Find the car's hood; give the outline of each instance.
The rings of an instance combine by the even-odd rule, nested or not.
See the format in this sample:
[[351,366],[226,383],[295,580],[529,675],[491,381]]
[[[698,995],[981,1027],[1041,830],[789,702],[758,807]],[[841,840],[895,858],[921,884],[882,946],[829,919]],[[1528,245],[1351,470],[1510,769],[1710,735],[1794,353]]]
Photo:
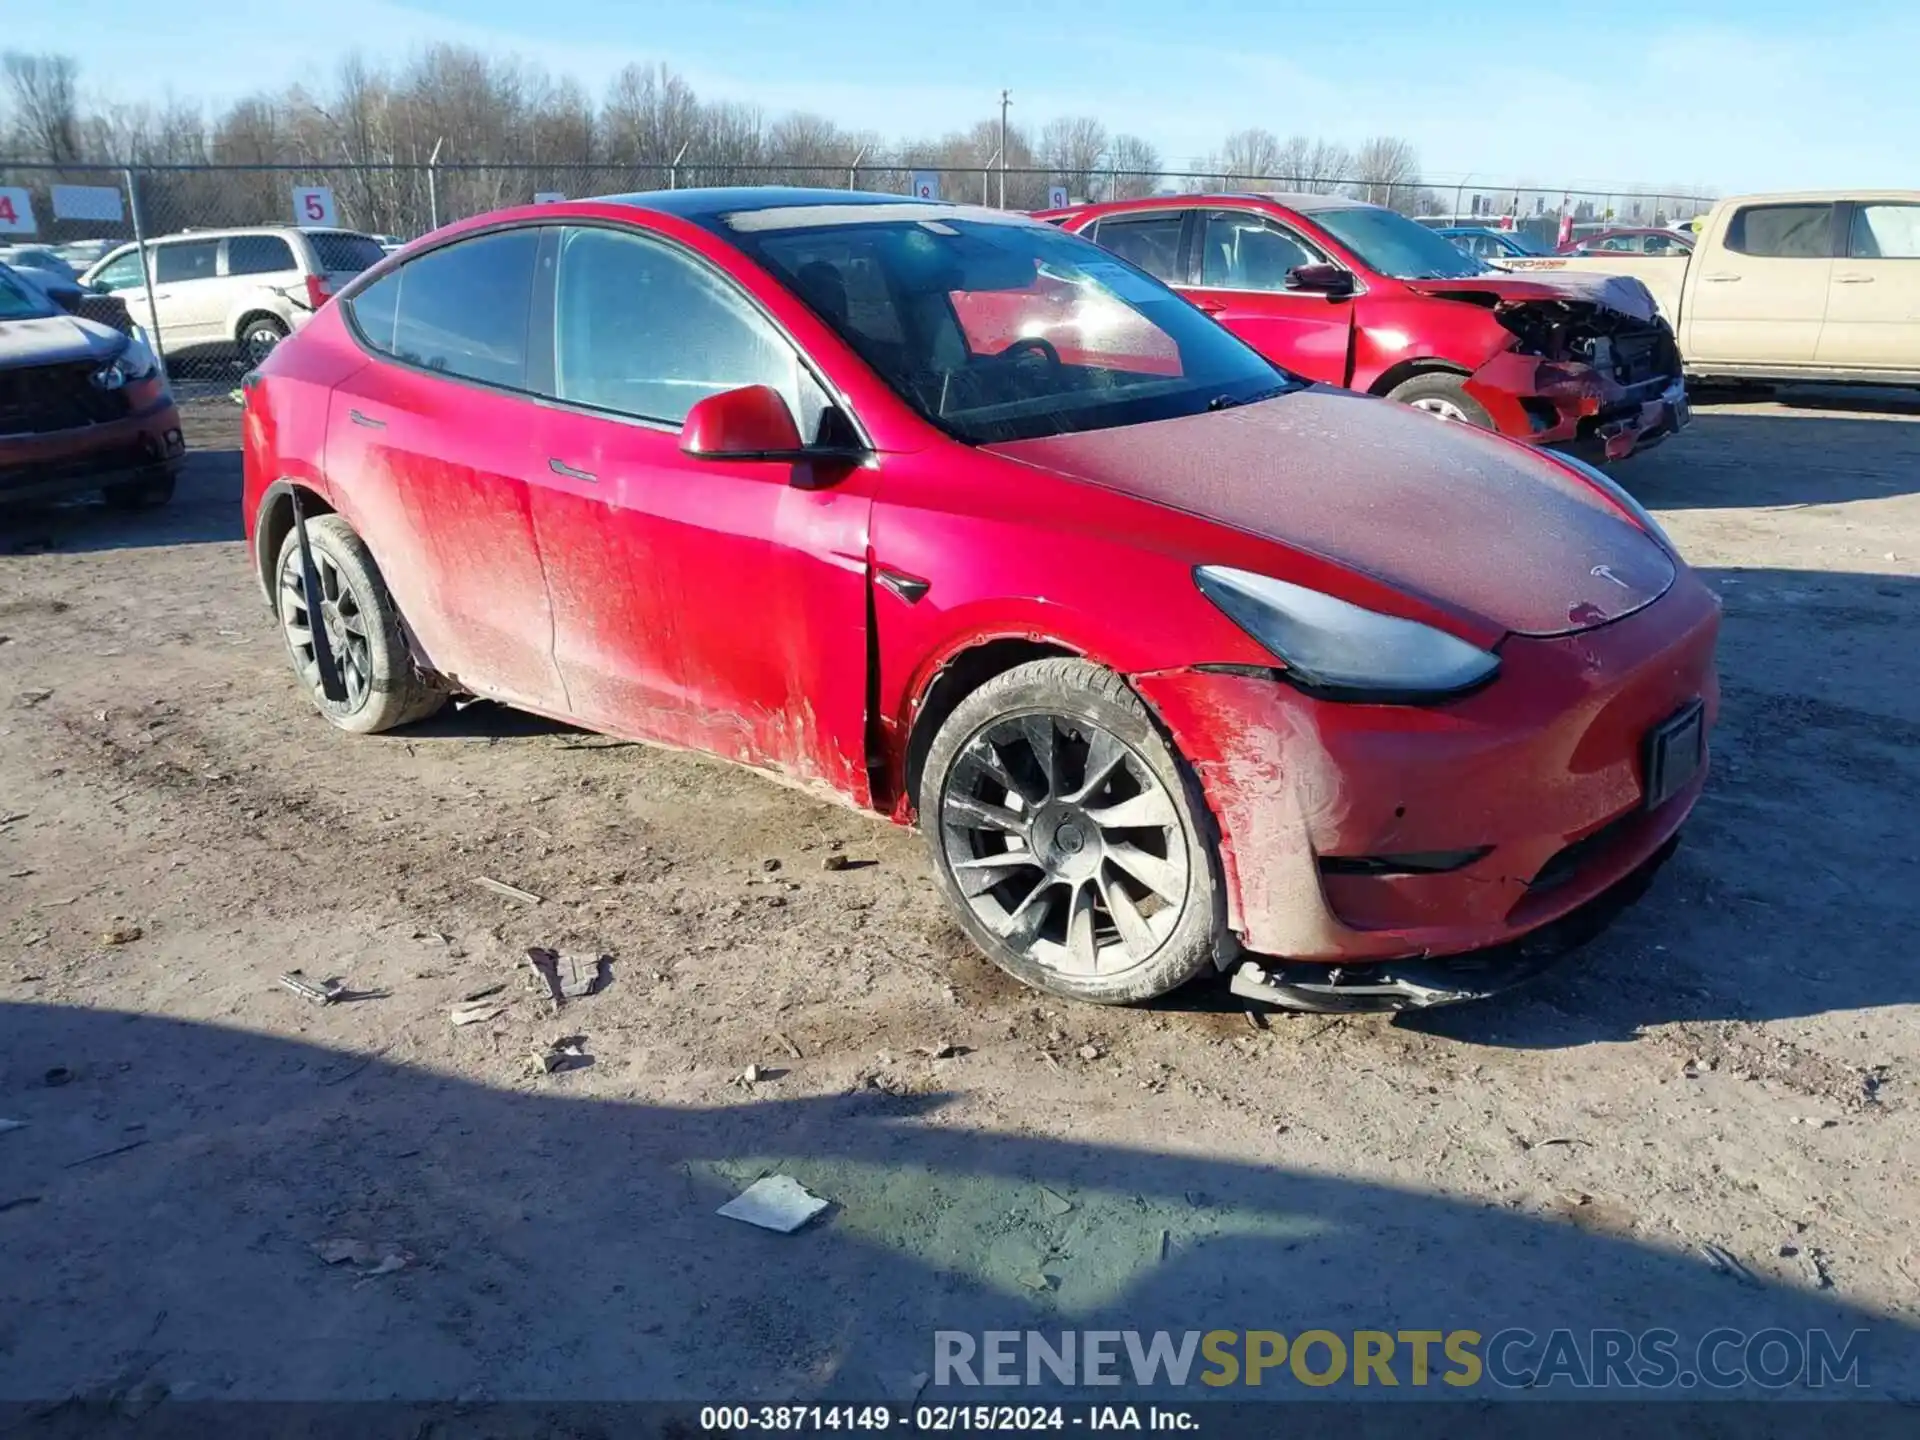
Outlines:
[[1676,568],[1665,550],[1578,476],[1550,460],[1478,431],[1392,402],[1317,386],[1250,406],[1160,422],[987,446],[993,453],[1186,512],[1338,562],[1430,601],[1468,612],[1503,630],[1532,635],[1566,634],[1618,619],[1656,600],[1673,583]]
[[[1631,277],[1598,274],[1590,272],[1547,271],[1527,267],[1524,274],[1508,272],[1455,279],[1415,280],[1403,282],[1411,289],[1426,296],[1482,302],[1490,295],[1495,303],[1568,301],[1591,304],[1613,309],[1643,321],[1652,321],[1657,313],[1653,296],[1644,283]],[[1512,257],[1506,263],[1531,267],[1539,257]]]
[[127,343],[126,336],[103,325],[68,315],[57,315],[41,318],[0,321],[0,369],[96,359],[104,362],[118,354]]

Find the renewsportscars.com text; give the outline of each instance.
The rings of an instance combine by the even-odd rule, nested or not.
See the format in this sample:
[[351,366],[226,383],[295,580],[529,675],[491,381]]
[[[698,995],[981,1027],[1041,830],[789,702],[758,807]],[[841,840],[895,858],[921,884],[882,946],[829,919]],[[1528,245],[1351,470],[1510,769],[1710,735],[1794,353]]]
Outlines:
[[1690,1343],[1673,1330],[1556,1329],[1543,1334],[1510,1327],[1487,1336],[1475,1330],[1234,1331],[940,1331],[935,1334],[932,1386],[945,1387],[1093,1386],[1322,1387],[1470,1387],[1602,1389],[1865,1388],[1863,1358],[1867,1332],[1714,1329]]

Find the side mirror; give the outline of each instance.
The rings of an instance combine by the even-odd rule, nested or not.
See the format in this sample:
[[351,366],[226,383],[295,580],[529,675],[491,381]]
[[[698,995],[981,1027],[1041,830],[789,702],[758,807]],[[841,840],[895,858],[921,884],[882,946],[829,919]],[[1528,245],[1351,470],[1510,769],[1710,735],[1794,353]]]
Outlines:
[[683,453],[696,458],[720,460],[756,460],[799,459],[805,454],[798,428],[783,396],[766,385],[751,385],[709,396],[693,405],[682,424],[680,447]]
[[1295,267],[1286,272],[1286,289],[1323,294],[1334,297],[1351,295],[1356,287],[1351,273],[1336,265],[1325,263],[1314,263]]

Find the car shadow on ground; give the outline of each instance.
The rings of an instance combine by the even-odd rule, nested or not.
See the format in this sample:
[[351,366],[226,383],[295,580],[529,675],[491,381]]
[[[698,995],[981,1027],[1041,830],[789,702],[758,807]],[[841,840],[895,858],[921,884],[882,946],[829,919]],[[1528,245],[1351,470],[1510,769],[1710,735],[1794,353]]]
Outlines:
[[[0,1401],[144,1391],[186,1399],[1033,1399],[1033,1392],[932,1386],[934,1331],[1209,1330],[1386,1330],[1575,1330],[1675,1330],[1684,1374],[1710,1329],[1827,1331],[1837,1350],[1862,1329],[1859,1398],[1912,1387],[1920,1332],[1820,1294],[1714,1268],[1692,1250],[1707,1234],[1665,1247],[1550,1216],[1551,1176],[1526,1208],[1503,1208],[1336,1176],[1220,1160],[1188,1146],[1146,1150],[975,1129],[963,1122],[965,1060],[947,1063],[940,1093],[856,1092],[685,1109],[579,1093],[638,1064],[645,1038],[597,1034],[590,1005],[563,1026],[584,1033],[594,1068],[528,1080],[487,1035],[462,1030],[458,1042],[499,1079],[485,1086],[374,1055],[225,1027],[99,1009],[0,1004],[0,1111],[15,1121],[0,1189],[0,1263],[10,1302],[0,1317]],[[791,1174],[832,1207],[805,1231],[781,1237],[714,1215],[716,1207],[766,1173]],[[1188,1386],[1184,1398],[1296,1399],[1379,1394],[1305,1387],[1279,1367],[1256,1389]],[[1438,1346],[1428,1389],[1414,1390],[1407,1351],[1399,1352],[1399,1396],[1512,1397],[1499,1384],[1444,1388]],[[350,1038],[357,1007],[313,1011],[313,1026]],[[1541,1353],[1537,1343],[1506,1354],[1519,1370]]]
[[1750,405],[1713,399],[1716,408],[1699,410],[1690,429],[1671,440],[1611,468],[1609,474],[1653,510],[1829,505],[1858,500],[1886,499],[1920,491],[1920,424],[1909,417],[1920,413],[1920,404],[1869,394],[1832,399],[1808,397],[1803,407],[1769,396],[1756,396]]
[[1459,1040],[1523,1047],[1555,1047],[1629,1037],[1643,1026],[1683,1020],[1771,1020],[1920,1002],[1920,956],[1896,939],[1920,931],[1920,883],[1916,883],[1913,816],[1920,811],[1920,655],[1909,639],[1920,620],[1920,580],[1907,576],[1810,571],[1705,569],[1726,605],[1719,652],[1723,707],[1712,738],[1713,772],[1679,850],[1645,897],[1599,938],[1523,989],[1488,1004],[1409,1014],[1400,1022]]
[[241,471],[239,450],[191,448],[171,503],[150,510],[124,511],[110,507],[94,492],[48,504],[0,507],[0,554],[75,553],[230,542],[241,540]]

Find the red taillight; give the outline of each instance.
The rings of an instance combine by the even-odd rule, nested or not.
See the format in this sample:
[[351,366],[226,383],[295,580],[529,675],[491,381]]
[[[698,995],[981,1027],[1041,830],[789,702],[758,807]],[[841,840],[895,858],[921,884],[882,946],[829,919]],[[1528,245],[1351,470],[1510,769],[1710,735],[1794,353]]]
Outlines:
[[325,275],[311,274],[306,277],[306,284],[309,307],[317,312],[331,296],[332,292],[329,280]]

